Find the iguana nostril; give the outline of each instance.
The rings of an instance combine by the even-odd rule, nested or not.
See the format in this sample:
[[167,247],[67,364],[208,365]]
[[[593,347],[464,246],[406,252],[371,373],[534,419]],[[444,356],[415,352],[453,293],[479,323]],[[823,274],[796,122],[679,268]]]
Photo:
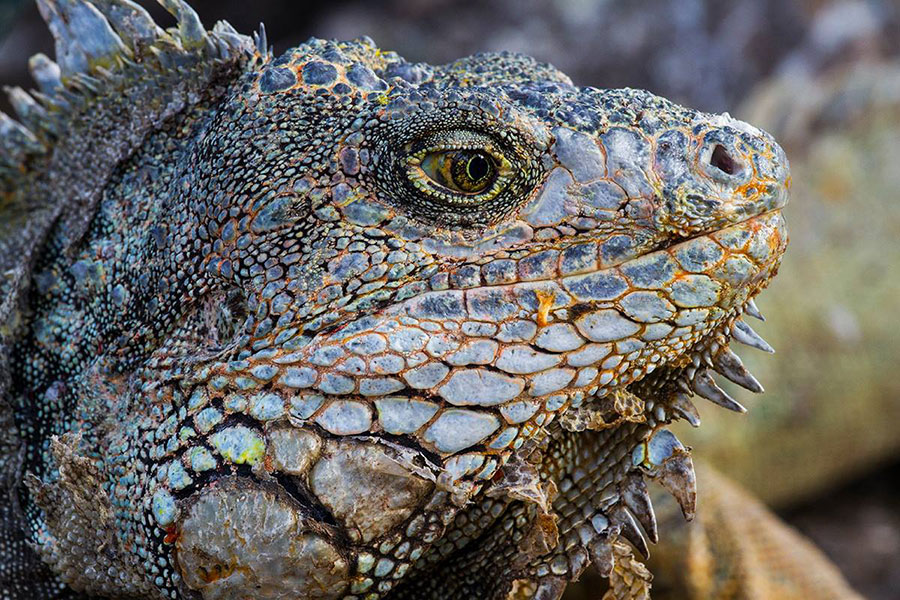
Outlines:
[[710,165],[729,175],[734,175],[739,169],[738,165],[725,148],[721,144],[717,144],[712,153],[710,159]]

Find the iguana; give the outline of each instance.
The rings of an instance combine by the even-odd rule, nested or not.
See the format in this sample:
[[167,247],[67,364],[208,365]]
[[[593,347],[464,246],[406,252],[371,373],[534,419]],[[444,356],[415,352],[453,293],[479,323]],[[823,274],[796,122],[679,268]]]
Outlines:
[[29,61],[39,91],[10,90],[19,121],[0,116],[0,268],[3,272],[0,471],[9,502],[0,505],[0,577],[6,598],[558,598],[591,562],[610,581],[609,598],[647,597],[651,576],[639,559],[658,533],[644,478],[656,480],[673,494],[688,519],[695,511],[696,487],[690,453],[664,426],[677,418],[695,420],[692,394],[734,411],[745,410],[716,385],[713,371],[757,393],[763,389],[728,346],[731,340],[771,350],[742,318],[759,314],[752,300],[776,273],[788,240],[782,215],[790,184],[787,158],[771,136],[730,116],[703,114],[640,90],[578,87],[552,66],[512,53],[480,54],[437,67],[405,60],[365,39],[339,43],[314,39],[275,58],[262,30],[251,40],[221,21],[209,32],[183,0],[161,0],[178,25],[163,31],[141,7],[127,0],[37,0],[56,42],[56,62],[40,54]]

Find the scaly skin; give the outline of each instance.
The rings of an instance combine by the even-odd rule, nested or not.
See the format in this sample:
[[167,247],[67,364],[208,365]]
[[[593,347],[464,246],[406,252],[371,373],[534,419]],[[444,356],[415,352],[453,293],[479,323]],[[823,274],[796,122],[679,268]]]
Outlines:
[[[712,381],[711,367],[755,390],[759,385],[727,348],[731,336],[764,348],[739,315],[777,270],[787,239],[780,210],[787,198],[788,162],[772,137],[738,120],[683,108],[643,91],[578,88],[553,67],[513,54],[478,55],[441,67],[409,63],[367,41],[311,41],[276,58],[223,25],[205,34],[191,9],[174,0],[163,3],[179,17],[179,30],[163,34],[132,5],[117,1],[89,3],[40,2],[56,40],[63,82],[45,61],[35,69],[48,94],[49,115],[34,117],[31,133],[3,120],[6,205],[34,207],[32,226],[6,235],[5,247],[17,250],[4,306],[10,428],[4,458],[13,507],[4,511],[3,566],[8,598],[61,598],[72,592],[115,598],[555,598],[592,561],[621,597],[646,595],[650,579],[625,540],[643,554],[657,530],[642,476],[657,478],[692,516],[695,494],[691,456],[663,424],[692,413],[691,391],[741,411]],[[27,542],[55,575],[43,582],[34,557],[22,558]]]
[[[900,82],[900,68],[895,64],[835,66],[803,84],[785,75],[765,84],[746,100],[746,113],[789,143],[793,178],[804,183],[793,190],[792,246],[788,261],[781,266],[777,289],[765,294],[766,332],[784,360],[766,363],[766,405],[739,420],[721,411],[702,411],[703,423],[699,429],[673,428],[684,443],[690,443],[706,468],[696,465],[702,505],[694,522],[684,524],[675,506],[670,519],[654,494],[661,539],[647,563],[654,574],[653,598],[721,598],[732,592],[736,597],[821,598],[858,598],[832,565],[745,494],[728,490],[735,485],[710,472],[710,464],[772,507],[835,505],[834,491],[897,455],[899,447],[894,424],[900,416],[899,385],[886,368],[900,359],[889,308],[900,291],[900,278],[887,276],[871,287],[857,268],[860,263],[888,269],[900,259],[900,248],[891,241],[900,216],[897,204],[885,203],[899,180],[887,163],[900,149],[900,100],[883,92]],[[864,596],[876,592],[877,550],[859,548],[868,510],[855,505],[849,512],[860,516],[818,531],[818,540],[833,540],[827,551]],[[834,316],[820,316],[841,306],[855,316],[856,333],[841,338]],[[858,215],[878,214],[853,228],[860,233],[837,246],[824,248],[818,241],[838,238]],[[853,107],[838,102],[852,95]],[[795,513],[801,524],[811,521]]]

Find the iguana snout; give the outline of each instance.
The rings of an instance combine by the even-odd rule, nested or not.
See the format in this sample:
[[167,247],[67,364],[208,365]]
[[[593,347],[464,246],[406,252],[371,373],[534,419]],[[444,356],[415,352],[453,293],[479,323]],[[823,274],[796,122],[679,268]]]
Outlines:
[[686,237],[742,221],[754,216],[783,207],[787,203],[790,178],[788,162],[784,152],[770,135],[748,124],[724,115],[699,115],[690,127],[668,132],[658,138],[654,160],[654,170],[661,184],[659,190],[664,200],[656,219],[661,229]]

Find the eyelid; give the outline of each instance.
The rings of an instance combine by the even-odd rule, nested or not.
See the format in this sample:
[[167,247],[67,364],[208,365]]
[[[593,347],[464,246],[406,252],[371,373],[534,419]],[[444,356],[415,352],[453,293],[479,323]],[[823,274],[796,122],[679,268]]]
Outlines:
[[480,151],[495,159],[498,164],[505,163],[511,166],[503,154],[491,143],[463,143],[455,142],[438,143],[429,145],[422,148],[407,156],[406,160],[408,164],[420,164],[424,157],[430,154],[443,152],[462,151]]

